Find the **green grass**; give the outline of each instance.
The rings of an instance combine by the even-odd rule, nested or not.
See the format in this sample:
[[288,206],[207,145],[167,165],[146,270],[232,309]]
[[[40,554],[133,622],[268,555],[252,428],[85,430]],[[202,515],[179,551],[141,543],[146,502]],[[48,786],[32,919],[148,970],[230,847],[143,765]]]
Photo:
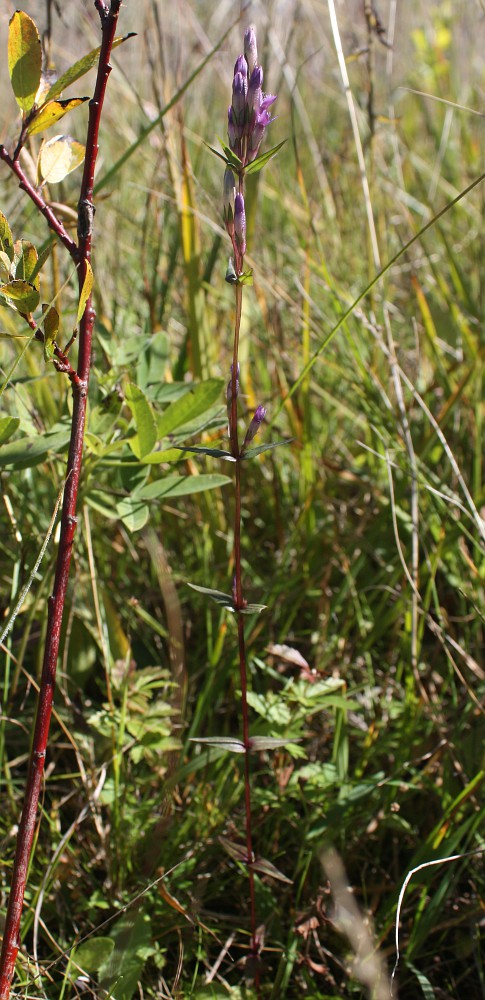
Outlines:
[[[249,256],[255,283],[244,295],[241,353],[243,405],[266,404],[271,426],[258,441],[292,440],[244,465],[243,552],[247,598],[268,610],[247,620],[253,734],[301,738],[295,749],[253,755],[254,838],[257,850],[293,883],[257,878],[258,921],[265,926],[262,981],[265,999],[382,996],[355,961],[355,939],[344,934],[325,851],[338,851],[358,908],[390,972],[394,963],[394,924],[399,891],[408,871],[424,862],[463,853],[463,860],[419,871],[409,883],[401,912],[399,997],[478,998],[485,988],[483,957],[483,856],[483,836],[484,555],[483,536],[483,183],[478,184],[400,255],[401,248],[480,176],[483,165],[482,90],[479,5],[407,3],[399,13],[392,54],[375,41],[376,134],[370,141],[366,108],[369,77],[364,16],[337,11],[364,152],[381,264],[397,261],[353,308],[375,275],[355,146],[325,5],[295,17],[253,10],[270,91],[279,93],[270,142],[289,141],[249,188]],[[191,4],[191,17],[165,18],[161,4],[122,7],[120,28],[139,35],[116,51],[102,131],[94,265],[97,326],[79,525],[67,608],[42,813],[26,903],[17,989],[29,996],[74,997],[79,965],[91,975],[90,992],[129,1000],[140,980],[144,997],[253,997],[242,976],[250,923],[244,873],[218,839],[244,837],[242,758],[189,742],[189,737],[240,736],[236,630],[231,615],[187,586],[187,582],[229,592],[232,584],[232,486],[150,501],[148,520],[162,548],[115,506],[146,484],[172,474],[231,474],[231,464],[193,454],[147,467],[126,442],[143,421],[126,402],[129,381],[145,389],[144,434],[188,379],[220,379],[220,392],[183,434],[186,444],[227,447],[224,390],[231,364],[233,295],[224,278],[229,246],[221,221],[222,168],[205,147],[224,135],[232,66],[241,44],[240,25],[103,187],[102,180],[201,64],[231,23],[206,3]],[[31,343],[2,398],[2,416],[19,418],[18,431],[0,453],[2,487],[0,588],[7,621],[46,537],[63,478],[69,388]],[[56,546],[55,532],[4,646],[0,725],[0,908],[5,906],[34,710]],[[45,226],[3,170],[0,206],[16,235],[42,244]],[[16,313],[0,308],[0,364],[7,373],[22,350],[24,330]],[[55,18],[53,56],[62,70],[79,55],[79,41]],[[61,250],[44,271],[42,300],[51,300],[69,275]],[[77,173],[50,190],[50,198],[75,209]],[[73,284],[59,293],[67,340],[76,316]],[[97,44],[92,22],[73,5],[86,50]],[[2,141],[13,136],[14,108],[4,103]],[[81,141],[85,110],[71,116],[68,130]],[[37,465],[25,457],[25,434],[38,444]],[[310,666],[304,669],[279,647],[296,649]],[[185,656],[173,655],[181,632]],[[42,23],[43,4],[28,10]],[[42,443],[57,434],[52,451]]]

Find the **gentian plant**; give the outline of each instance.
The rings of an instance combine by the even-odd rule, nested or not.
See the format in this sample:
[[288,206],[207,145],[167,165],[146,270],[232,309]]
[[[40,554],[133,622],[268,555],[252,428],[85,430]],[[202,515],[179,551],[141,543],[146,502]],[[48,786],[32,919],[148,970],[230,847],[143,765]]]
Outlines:
[[245,180],[248,174],[259,171],[281,147],[283,142],[261,155],[260,150],[267,127],[272,120],[270,109],[276,99],[275,95],[263,93],[263,71],[258,62],[256,34],[252,26],[244,34],[244,54],[239,55],[234,66],[231,103],[228,109],[228,145],[222,142],[223,154],[213,150],[225,163],[223,190],[223,219],[232,244],[232,253],[225,278],[235,289],[235,316],[232,365],[227,390],[228,426],[230,452],[225,455],[235,466],[234,535],[234,574],[232,596],[202,588],[198,588],[234,613],[237,620],[238,651],[240,680],[242,733],[240,739],[222,738],[205,738],[197,742],[244,755],[245,823],[245,844],[237,844],[227,838],[220,839],[229,856],[247,870],[249,884],[251,937],[246,966],[246,980],[253,981],[259,994],[263,932],[257,922],[255,892],[255,874],[260,873],[287,882],[287,878],[270,863],[255,853],[253,843],[250,771],[250,754],[283,746],[292,741],[276,738],[250,735],[248,703],[248,677],[244,615],[262,612],[265,606],[248,603],[243,590],[241,548],[241,480],[243,461],[275,446],[270,443],[253,449],[249,447],[260,429],[266,415],[266,407],[258,405],[240,444],[238,422],[238,401],[240,386],[239,342],[244,285],[251,284],[253,272],[245,270],[246,240]]

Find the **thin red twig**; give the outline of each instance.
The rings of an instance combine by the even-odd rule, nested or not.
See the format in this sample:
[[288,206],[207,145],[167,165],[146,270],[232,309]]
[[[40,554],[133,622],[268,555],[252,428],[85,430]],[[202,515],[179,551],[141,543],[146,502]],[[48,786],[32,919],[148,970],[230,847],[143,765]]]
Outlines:
[[[19,934],[27,874],[37,819],[38,804],[42,783],[54,693],[60,636],[71,557],[77,523],[76,508],[82,458],[88,384],[91,359],[92,337],[95,314],[90,297],[79,328],[79,351],[76,378],[70,374],[73,392],[73,408],[70,442],[53,594],[48,601],[48,625],[35,727],[24,801],[17,839],[17,843],[0,960],[0,1000],[8,1000],[20,943]],[[80,294],[83,287],[91,251],[94,212],[93,201],[94,172],[98,151],[98,134],[105,92],[111,68],[109,62],[121,1],[112,0],[109,7],[100,0],[94,0],[101,20],[102,40],[94,95],[90,103],[86,153],[79,205],[78,244],[73,241],[53,212],[24,175],[19,163],[0,146],[0,156],[19,178],[21,188],[27,193],[71,255],[77,266]]]

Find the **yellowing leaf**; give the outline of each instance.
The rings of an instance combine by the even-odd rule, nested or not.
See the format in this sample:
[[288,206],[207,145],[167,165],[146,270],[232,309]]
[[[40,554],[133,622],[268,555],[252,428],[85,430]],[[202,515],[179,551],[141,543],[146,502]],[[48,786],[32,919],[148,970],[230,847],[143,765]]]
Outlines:
[[14,254],[13,249],[13,239],[9,224],[5,216],[0,211],[0,250],[6,253],[10,261],[13,261]]
[[32,284],[25,280],[17,279],[0,286],[0,295],[10,299],[20,312],[27,313],[34,311],[38,304],[39,300],[39,293]]
[[60,135],[54,137],[43,144],[39,156],[38,165],[39,179],[51,184],[60,182],[83,162],[85,154],[85,147],[69,136]]
[[34,21],[23,11],[16,11],[11,18],[9,25],[8,52],[8,68],[13,90],[17,103],[23,112],[29,112],[33,106],[41,77],[42,55],[40,37]]
[[[65,88],[87,73],[96,63],[98,59],[101,47],[97,47],[74,64],[53,84],[46,95],[46,99],[50,101],[59,96]],[[112,48],[114,48],[121,44],[129,38],[134,37],[135,33],[132,32],[124,36],[116,38],[113,43]]]
[[76,324],[78,326],[85,311],[86,305],[91,293],[94,281],[94,277],[91,265],[90,265],[89,261],[85,260],[86,270],[84,281],[79,300]]
[[60,318],[57,309],[44,302],[42,306],[43,316],[42,324],[44,328],[44,357],[47,362],[52,360],[54,353],[54,343],[56,339],[60,323]]
[[83,97],[67,100],[51,101],[46,104],[36,113],[26,130],[26,135],[31,135],[40,133],[54,124],[62,118],[71,110],[89,99],[88,97]]

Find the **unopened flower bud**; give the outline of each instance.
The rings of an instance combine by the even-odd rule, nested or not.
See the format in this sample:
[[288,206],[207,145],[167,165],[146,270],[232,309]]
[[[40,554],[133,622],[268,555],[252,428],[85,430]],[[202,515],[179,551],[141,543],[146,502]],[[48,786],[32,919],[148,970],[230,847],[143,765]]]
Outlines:
[[263,405],[259,405],[256,410],[247,430],[243,443],[242,450],[246,448],[255,437],[266,415],[267,410]]
[[234,74],[233,87],[232,105],[236,126],[243,119],[246,105],[247,88],[248,88],[247,78],[240,71]]
[[237,248],[242,258],[246,251],[246,220],[244,200],[242,193],[238,192],[235,197],[234,233]]
[[235,122],[234,121],[234,115],[232,106],[229,106],[228,111],[228,133],[229,145],[232,150],[236,149],[235,148],[237,139]]
[[234,175],[231,170],[227,168],[224,175],[223,198],[223,216],[227,232],[232,238],[234,234],[234,212],[236,189]]
[[257,46],[256,35],[254,27],[250,26],[245,32],[244,37],[244,54],[248,64],[249,70],[251,74],[257,62]]
[[263,71],[260,66],[255,66],[250,76],[248,88],[247,102],[250,110],[254,111],[256,115],[259,113],[263,97],[262,96]]

